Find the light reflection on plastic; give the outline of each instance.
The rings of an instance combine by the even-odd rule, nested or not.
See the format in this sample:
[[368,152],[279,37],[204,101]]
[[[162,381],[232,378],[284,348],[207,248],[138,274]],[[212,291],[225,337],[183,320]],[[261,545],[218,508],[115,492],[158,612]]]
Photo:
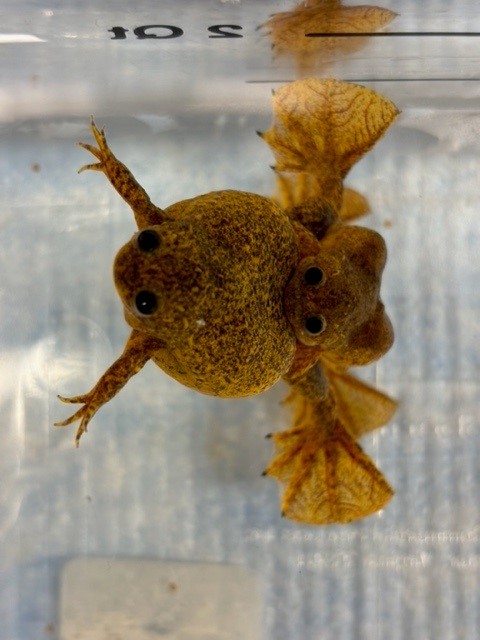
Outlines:
[[8,44],[29,43],[48,42],[45,40],[32,35],[26,34],[0,34],[0,44]]

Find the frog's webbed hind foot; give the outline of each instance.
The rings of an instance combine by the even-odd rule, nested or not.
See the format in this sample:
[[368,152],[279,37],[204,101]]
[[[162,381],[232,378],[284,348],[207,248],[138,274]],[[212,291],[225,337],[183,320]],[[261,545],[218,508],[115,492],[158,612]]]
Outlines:
[[350,188],[344,188],[341,208],[338,215],[343,222],[348,222],[370,214],[370,206],[367,199],[360,193]]
[[273,124],[261,136],[274,152],[276,172],[296,173],[305,172],[315,177],[321,194],[335,204],[335,209],[339,211],[342,203],[342,183],[349,170],[376,142],[385,132],[399,112],[394,104],[379,94],[365,87],[328,78],[323,79],[307,78],[290,83],[277,90],[273,99]]
[[331,387],[334,393],[339,418],[349,435],[356,440],[363,435],[381,427],[387,424],[395,413],[398,407],[398,402],[392,398],[344,371],[327,368],[324,361],[325,371]]
[[371,515],[384,507],[393,495],[393,490],[371,460],[337,420],[327,431],[317,420],[313,404],[297,414],[300,418],[292,429],[271,436],[276,448],[276,452],[264,475],[275,477],[285,488],[282,498],[282,515],[298,522],[317,525],[322,524],[345,523]]

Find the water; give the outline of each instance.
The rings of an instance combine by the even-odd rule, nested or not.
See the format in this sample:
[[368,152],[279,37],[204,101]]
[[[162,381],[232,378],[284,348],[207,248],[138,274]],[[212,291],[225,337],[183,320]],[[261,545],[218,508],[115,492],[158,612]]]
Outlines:
[[[387,356],[361,374],[402,403],[391,425],[361,442],[397,490],[392,503],[380,515],[346,526],[314,529],[280,519],[276,483],[260,476],[272,452],[264,434],[288,426],[289,410],[279,404],[287,390],[281,385],[254,399],[221,402],[186,390],[149,363],[94,419],[78,451],[73,446],[73,427],[56,431],[51,424],[70,413],[55,397],[86,392],[120,352],[128,332],[110,274],[113,256],[135,230],[130,211],[100,174],[75,172],[89,157],[73,143],[89,140],[88,115],[107,127],[109,143],[160,207],[212,189],[235,188],[269,195],[273,187],[270,151],[254,133],[270,122],[270,91],[280,79],[294,79],[292,65],[272,66],[267,45],[253,28],[279,7],[275,2],[210,2],[192,8],[192,2],[158,12],[143,2],[134,10],[117,6],[79,13],[74,3],[4,5],[4,32],[36,35],[46,43],[2,45],[2,85],[0,89],[1,307],[0,408],[3,450],[0,460],[0,640],[25,640],[61,636],[65,568],[71,559],[118,558],[238,565],[250,569],[260,607],[260,637],[270,640],[438,638],[456,640],[478,638],[479,522],[479,308],[478,217],[480,84],[472,79],[478,66],[478,40],[446,38],[433,46],[420,39],[408,44],[374,42],[348,62],[338,62],[331,73],[340,78],[377,78],[368,84],[395,101],[403,113],[388,134],[354,170],[346,183],[368,197],[373,212],[363,223],[383,233],[389,254],[382,295],[395,327],[396,343]],[[391,27],[398,30],[476,30],[475,2],[409,4],[390,2],[388,7],[403,13]],[[181,614],[162,628],[129,627],[129,637],[222,638],[213,612],[202,634],[180,635]],[[130,40],[133,27],[148,24],[179,25],[185,35],[162,43]],[[207,39],[209,25],[241,24],[244,39]],[[105,31],[118,24],[130,29],[126,41],[111,41]]]

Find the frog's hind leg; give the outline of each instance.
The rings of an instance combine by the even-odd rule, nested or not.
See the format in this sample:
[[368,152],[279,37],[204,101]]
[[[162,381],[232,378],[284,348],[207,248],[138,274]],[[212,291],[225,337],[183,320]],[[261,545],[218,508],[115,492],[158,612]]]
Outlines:
[[367,199],[361,193],[349,188],[344,188],[342,202],[339,214],[340,219],[344,222],[349,222],[369,214],[371,210]]
[[276,91],[273,100],[273,125],[262,134],[262,138],[271,148],[275,158],[276,171],[294,173],[305,172],[317,178],[319,192],[332,203],[338,213],[342,205],[343,180],[351,168],[377,141],[385,132],[398,114],[398,110],[393,103],[374,91],[365,87],[328,78],[323,79],[307,78],[284,85]]
[[282,498],[282,514],[289,519],[308,524],[346,523],[372,514],[385,506],[393,494],[391,487],[369,458],[346,430],[336,415],[327,415],[321,402],[313,402],[294,392],[293,400],[296,405],[296,414],[293,427],[284,432],[274,434],[270,436],[276,446],[276,454],[264,474],[276,478],[285,488]]
[[92,117],[90,124],[90,129],[98,147],[85,143],[79,142],[78,145],[92,154],[99,162],[84,165],[79,169],[79,173],[88,170],[99,171],[105,174],[112,185],[132,209],[139,229],[153,225],[160,224],[166,220],[167,216],[164,211],[154,205],[145,191],[136,180],[133,175],[125,165],[117,159],[108,146],[105,134],[103,129],[98,129]]
[[287,209],[301,204],[308,199],[316,198],[322,195],[320,192],[318,184],[314,176],[305,172],[288,173],[286,172],[276,172],[277,192],[273,198],[279,203],[282,208]]
[[323,361],[324,369],[335,398],[339,418],[346,430],[355,440],[363,435],[387,424],[395,413],[398,407],[398,402],[392,398],[346,372],[326,367],[326,361]]

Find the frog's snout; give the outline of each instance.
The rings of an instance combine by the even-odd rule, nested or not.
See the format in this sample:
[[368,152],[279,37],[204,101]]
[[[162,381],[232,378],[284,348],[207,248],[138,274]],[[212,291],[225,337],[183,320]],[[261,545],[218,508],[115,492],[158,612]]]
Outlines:
[[125,306],[131,311],[141,316],[149,316],[155,313],[160,305],[161,296],[159,292],[154,290],[148,282],[151,269],[151,261],[156,250],[161,244],[160,236],[155,230],[146,229],[134,236],[131,241],[124,245],[118,252],[114,262],[114,280],[117,291]]
[[200,253],[197,238],[177,225],[164,225],[143,229],[132,237],[118,252],[114,262],[114,280],[117,291],[127,311],[144,322],[154,323],[156,318],[161,318],[162,324],[182,325],[190,323],[187,316],[195,316],[198,305],[204,303],[206,299],[204,293],[209,284],[210,270],[207,264],[208,256]]

